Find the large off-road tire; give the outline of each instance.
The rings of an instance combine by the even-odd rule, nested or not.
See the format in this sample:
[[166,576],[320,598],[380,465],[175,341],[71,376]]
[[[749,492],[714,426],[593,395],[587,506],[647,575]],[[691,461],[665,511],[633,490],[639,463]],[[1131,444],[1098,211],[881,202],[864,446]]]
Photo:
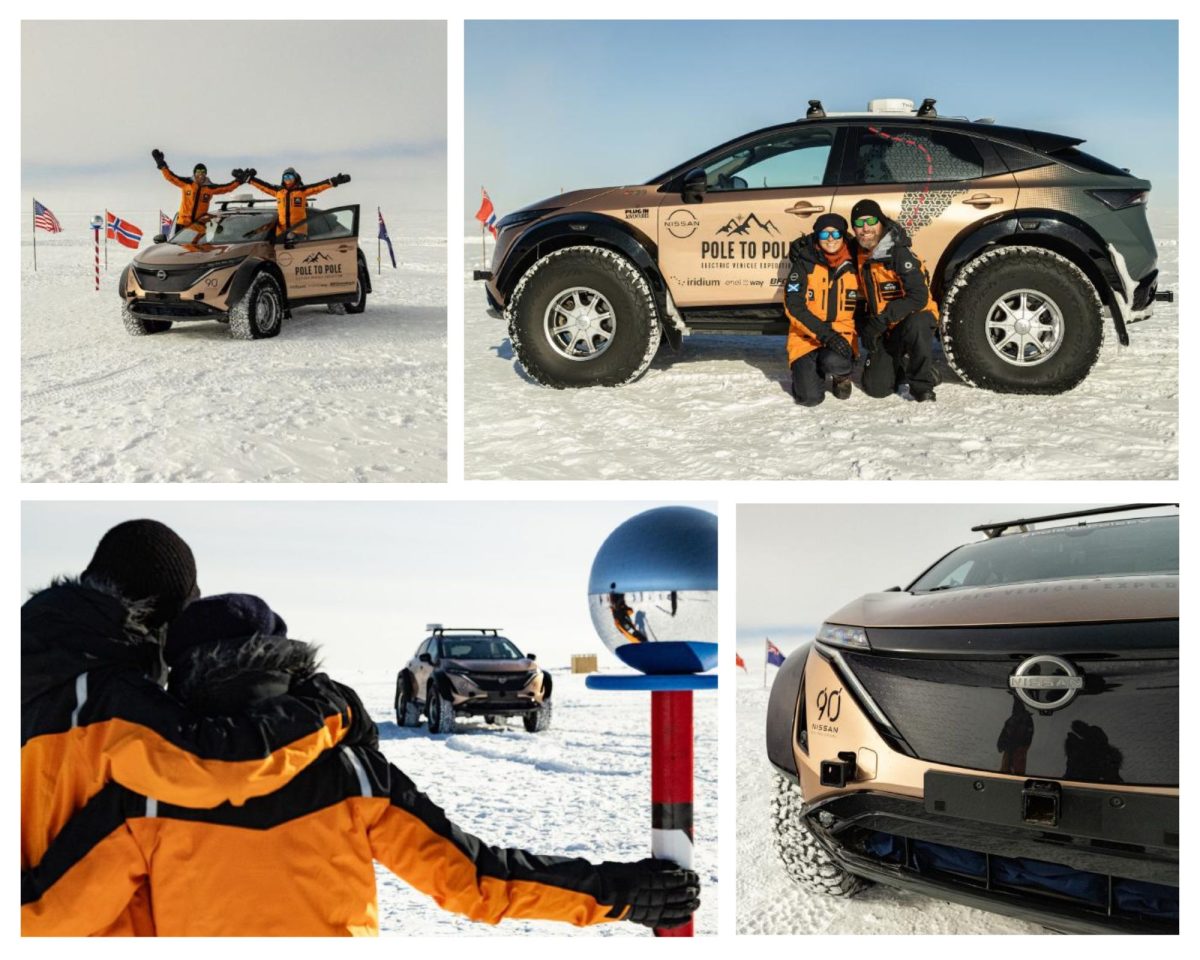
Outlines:
[[453,732],[455,720],[455,711],[452,702],[441,696],[436,687],[435,683],[431,681],[428,688],[426,702],[427,725],[429,732],[438,734]]
[[544,701],[540,709],[523,714],[523,722],[526,731],[531,733],[542,732],[550,727],[552,716],[552,705],[550,701]]
[[279,334],[286,309],[286,305],[279,284],[271,274],[263,271],[256,276],[242,298],[229,312],[229,327],[233,338],[247,340],[272,338]]
[[513,350],[528,375],[540,383],[557,388],[623,385],[643,376],[659,347],[662,333],[650,284],[634,264],[619,253],[600,247],[578,246],[556,250],[534,263],[519,281],[505,308]]
[[852,897],[869,885],[868,881],[849,873],[833,860],[812,834],[802,814],[803,802],[799,786],[785,777],[776,776],[776,791],[772,804],[772,826],[777,852],[789,877],[802,887],[835,897]]
[[122,303],[122,321],[127,333],[133,336],[144,336],[164,332],[170,329],[173,321],[165,320],[143,319],[136,316],[131,312],[128,303]]
[[402,727],[417,727],[420,722],[420,707],[413,699],[409,679],[402,674],[397,679],[395,702],[395,709],[397,724]]
[[1058,394],[1076,387],[1088,374],[1098,357],[1103,337],[1101,305],[1095,289],[1081,269],[1061,255],[1035,246],[996,247],[968,263],[958,272],[944,300],[942,343],[947,361],[959,376],[970,384],[1005,393]]
[[353,302],[329,304],[327,309],[330,313],[339,315],[352,314],[360,314],[364,312],[366,306],[368,281],[365,264],[360,259],[358,266],[356,298]]

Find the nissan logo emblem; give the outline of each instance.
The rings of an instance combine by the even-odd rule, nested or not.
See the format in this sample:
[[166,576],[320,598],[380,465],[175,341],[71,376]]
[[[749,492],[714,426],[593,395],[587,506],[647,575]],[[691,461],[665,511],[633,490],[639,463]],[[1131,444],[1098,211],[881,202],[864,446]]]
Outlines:
[[1084,682],[1077,669],[1065,659],[1049,655],[1039,655],[1024,660],[1009,679],[1009,685],[1019,699],[1031,708],[1041,711],[1052,711],[1063,707],[1072,700],[1082,687]]
[[156,273],[157,279],[161,280],[165,280],[167,276],[166,270],[159,269]]

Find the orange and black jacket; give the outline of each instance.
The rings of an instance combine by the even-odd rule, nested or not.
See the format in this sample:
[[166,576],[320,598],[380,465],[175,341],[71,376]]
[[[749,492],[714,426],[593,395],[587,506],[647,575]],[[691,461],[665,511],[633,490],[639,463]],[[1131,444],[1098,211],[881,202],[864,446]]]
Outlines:
[[305,185],[297,179],[297,185],[291,188],[268,183],[256,177],[252,177],[248,182],[262,191],[274,196],[277,201],[277,217],[276,234],[283,237],[290,230],[298,236],[304,236],[307,231],[307,199],[334,186],[330,177],[311,185]]
[[895,222],[884,217],[884,235],[872,252],[858,251],[857,258],[860,284],[865,309],[862,324],[863,335],[877,335],[891,329],[911,316],[926,314],[931,326],[938,322],[938,307],[930,291],[928,275],[923,262],[913,253],[907,233]]
[[196,184],[193,178],[183,178],[174,173],[164,164],[160,169],[165,179],[182,190],[181,199],[175,223],[177,227],[187,226],[207,213],[213,196],[230,193],[240,185],[241,181],[235,180],[222,184],[207,182],[202,185]]
[[787,344],[789,365],[801,357],[819,348],[823,339],[834,333],[843,337],[857,353],[855,313],[859,303],[859,286],[853,246],[847,260],[832,269],[817,244],[815,233],[794,240],[789,249],[792,264],[785,286],[784,308],[790,320]]
[[235,716],[196,715],[158,685],[161,665],[158,643],[138,622],[137,612],[116,596],[75,582],[63,582],[37,593],[22,606],[21,869],[38,865],[57,834],[77,811],[111,781],[165,802],[209,808],[228,801],[237,804],[278,789],[345,736],[352,722],[350,703],[342,689],[321,674],[297,684],[290,693],[256,703]]

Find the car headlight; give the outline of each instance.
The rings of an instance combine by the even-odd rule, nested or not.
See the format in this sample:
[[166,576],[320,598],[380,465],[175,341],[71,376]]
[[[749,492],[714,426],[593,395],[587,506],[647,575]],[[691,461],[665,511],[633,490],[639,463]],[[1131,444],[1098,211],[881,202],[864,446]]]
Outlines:
[[240,264],[246,257],[238,257],[209,263],[205,265],[209,270],[219,270]]
[[817,642],[835,646],[853,649],[870,650],[870,645],[864,628],[830,623],[823,623],[816,637]]
[[559,208],[541,208],[514,212],[500,219],[496,225],[498,232],[533,221],[545,215],[555,212]]

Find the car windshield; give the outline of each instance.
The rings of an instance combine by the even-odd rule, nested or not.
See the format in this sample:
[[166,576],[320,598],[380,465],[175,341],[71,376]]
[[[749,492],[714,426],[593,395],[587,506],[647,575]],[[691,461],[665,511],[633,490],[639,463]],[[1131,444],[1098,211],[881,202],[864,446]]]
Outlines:
[[1010,534],[961,547],[939,561],[908,588],[911,592],[1041,581],[1152,574],[1178,574],[1179,560],[1178,516],[1161,516],[1142,519],[1050,528],[1021,534]]
[[215,215],[208,215],[189,225],[180,228],[168,241],[178,245],[246,243],[264,240],[272,236],[276,217],[275,212],[265,212]]
[[524,655],[510,640],[502,637],[456,637],[452,638],[442,637],[442,658],[473,660],[513,660],[522,659]]

